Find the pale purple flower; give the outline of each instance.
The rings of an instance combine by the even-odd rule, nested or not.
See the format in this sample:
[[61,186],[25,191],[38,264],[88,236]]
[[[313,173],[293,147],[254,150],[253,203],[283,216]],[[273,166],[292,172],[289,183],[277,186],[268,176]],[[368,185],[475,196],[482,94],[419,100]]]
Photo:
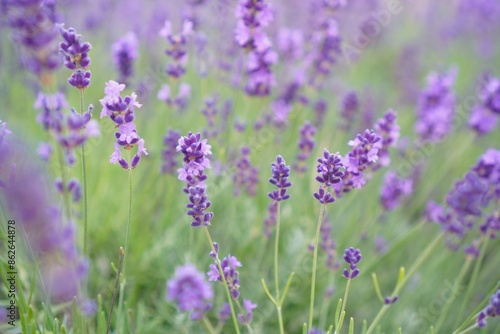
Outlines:
[[257,306],[258,305],[253,303],[249,300],[244,298],[243,305],[245,310],[245,314],[239,313],[237,317],[240,322],[244,325],[246,325],[250,324],[253,318],[253,311]]
[[380,200],[384,209],[388,211],[394,210],[401,202],[405,198],[411,194],[413,190],[413,180],[409,179],[400,178],[394,171],[390,171],[386,173],[384,179],[384,183],[382,189],[381,188]]
[[299,152],[296,158],[297,162],[293,164],[294,171],[301,173],[305,173],[307,169],[306,161],[312,153],[315,146],[315,142],[314,137],[316,133],[316,128],[308,121],[306,121],[300,130],[300,137],[298,142]]
[[133,73],[133,68],[134,62],[138,56],[138,42],[136,34],[132,32],[128,32],[127,34],[115,42],[112,46],[112,50],[113,62],[119,74],[118,81],[122,82],[127,83],[129,79]]
[[176,149],[178,141],[181,136],[180,132],[172,130],[168,130],[167,135],[163,139],[164,148],[162,152],[162,163],[161,172],[164,173],[174,174],[176,172],[178,164],[176,160]]
[[244,189],[248,195],[252,196],[256,196],[256,187],[258,183],[258,168],[251,165],[250,160],[250,148],[244,146],[241,150],[241,156],[236,162],[236,170],[233,176],[234,193],[236,196],[240,195],[242,189]]
[[[242,267],[241,261],[240,263],[235,256],[228,255],[228,256],[221,260],[220,262],[224,276],[231,294],[234,299],[238,299],[240,293],[239,290],[240,287],[239,282],[239,273],[237,270],[238,267]],[[210,265],[210,270],[207,274],[209,277],[209,281],[218,281],[223,282],[222,278],[219,271],[218,265],[216,263]]]

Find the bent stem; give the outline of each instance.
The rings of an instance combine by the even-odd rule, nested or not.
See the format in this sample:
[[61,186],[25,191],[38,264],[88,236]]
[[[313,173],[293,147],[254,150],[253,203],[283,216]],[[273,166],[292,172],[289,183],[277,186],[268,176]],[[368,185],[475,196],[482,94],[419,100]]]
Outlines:
[[314,245],[313,263],[312,272],[311,292],[310,301],[310,307],[308,325],[308,331],[312,328],[314,308],[315,289],[316,273],[317,265],[318,247],[321,224],[323,219],[324,210],[327,208],[324,204],[321,204],[317,225],[316,230]]
[[204,226],[204,228],[205,234],[212,250],[214,254],[216,254],[215,260],[217,264],[219,271],[219,275],[222,277],[223,283],[225,287],[227,297],[230,308],[234,326],[237,334],[240,334],[239,326],[238,326],[236,314],[234,310],[231,293],[230,293],[228,284],[227,283],[218,255],[213,245],[213,242],[209,232],[207,226]]
[[[409,280],[415,273],[418,269],[431,254],[436,247],[444,236],[444,232],[440,232],[434,240],[421,254],[414,263],[403,280],[398,284],[396,286],[391,296],[391,299],[398,294],[400,290],[404,287]],[[371,334],[375,329],[379,321],[380,321],[390,305],[384,305],[380,310],[372,323],[365,334]]]
[[343,323],[345,308],[347,301],[349,290],[352,279],[348,279],[347,282],[341,309],[339,317],[339,319],[336,319],[336,324],[338,321],[338,328],[335,328],[335,330],[334,334],[335,334],[339,333],[342,327]]
[[278,201],[276,205],[277,205],[276,233],[275,238],[274,261],[275,280],[276,298],[277,303],[276,306],[277,310],[280,329],[280,334],[284,334],[284,329],[281,309],[280,296],[279,284],[278,251],[279,244],[280,228],[280,201]]

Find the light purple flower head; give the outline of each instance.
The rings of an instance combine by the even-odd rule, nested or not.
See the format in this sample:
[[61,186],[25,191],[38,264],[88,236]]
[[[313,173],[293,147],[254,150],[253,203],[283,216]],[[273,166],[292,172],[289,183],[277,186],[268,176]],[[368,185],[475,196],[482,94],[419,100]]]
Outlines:
[[243,305],[245,310],[245,314],[239,313],[238,316],[238,320],[239,320],[241,324],[246,325],[250,324],[253,318],[253,311],[257,306],[258,305],[253,303],[249,300],[244,298]]
[[211,307],[211,303],[214,295],[212,287],[205,279],[203,273],[199,272],[193,264],[187,264],[176,268],[174,276],[167,283],[167,292],[166,297],[168,301],[173,301],[178,305],[180,312],[191,312],[191,320],[200,320],[203,316]]
[[[229,255],[222,260],[221,261],[221,265],[224,276],[229,288],[231,294],[234,299],[238,299],[240,293],[239,290],[240,287],[239,282],[239,273],[237,270],[238,267],[242,267],[241,261],[240,263],[235,256]],[[222,278],[219,271],[218,265],[216,263],[210,265],[210,270],[207,274],[209,277],[209,281],[218,281],[223,282]]]
[[351,247],[347,249],[346,248],[343,258],[345,262],[349,265],[349,268],[343,270],[343,274],[345,278],[349,279],[353,279],[358,276],[360,272],[358,268],[357,269],[357,265],[360,261],[362,257],[361,253],[359,249],[355,249]]
[[128,32],[126,35],[116,41],[112,46],[112,52],[113,62],[115,67],[118,71],[119,75],[118,81],[121,82],[127,83],[133,74],[133,70],[134,62],[138,56],[138,40],[136,34],[133,32]]
[[401,178],[393,171],[388,171],[385,176],[383,187],[382,187],[380,196],[380,200],[384,209],[388,211],[394,210],[400,203],[402,199],[409,196],[413,190],[413,179],[407,179]]

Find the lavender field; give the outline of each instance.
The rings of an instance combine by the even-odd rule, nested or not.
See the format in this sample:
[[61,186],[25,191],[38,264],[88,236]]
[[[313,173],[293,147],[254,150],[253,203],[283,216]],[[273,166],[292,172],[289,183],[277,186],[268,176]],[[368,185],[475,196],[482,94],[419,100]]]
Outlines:
[[0,333],[173,333],[428,334],[500,333],[500,123],[500,2],[493,0],[412,1],[406,0],[215,0],[152,1],[0,0]]

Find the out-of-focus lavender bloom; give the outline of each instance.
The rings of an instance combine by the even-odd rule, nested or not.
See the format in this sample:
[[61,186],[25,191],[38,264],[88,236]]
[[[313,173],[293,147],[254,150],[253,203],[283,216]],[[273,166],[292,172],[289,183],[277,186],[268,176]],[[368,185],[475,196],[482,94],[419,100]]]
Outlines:
[[[332,225],[328,217],[325,217],[321,225],[320,230],[321,236],[320,245],[321,249],[325,252],[327,256],[325,262],[327,268],[334,271],[337,270],[339,265],[337,261],[336,243],[332,236]],[[311,248],[314,249],[314,246]]]
[[241,133],[243,133],[246,129],[247,125],[245,121],[236,119],[233,124],[234,129],[238,132]]
[[8,129],[7,128],[7,123],[0,120],[0,145],[4,142],[4,138],[8,135],[12,134],[12,132]]
[[173,61],[167,65],[166,73],[171,77],[176,79],[182,76],[186,71],[186,65],[188,60],[188,56],[186,46],[188,39],[193,33],[193,23],[190,21],[184,21],[182,31],[175,35],[172,30],[172,26],[171,22],[167,20],[164,25],[159,34],[160,36],[165,38],[169,44],[169,47],[164,51]]
[[454,188],[449,192],[446,198],[447,203],[458,215],[463,217],[468,215],[477,216],[481,215],[481,208],[485,203],[487,193],[489,189],[488,184],[482,180],[476,173],[470,172],[469,171],[463,179],[456,183]]
[[278,33],[278,41],[277,45],[282,57],[286,61],[293,61],[298,60],[302,58],[304,47],[303,49],[304,40],[303,35],[301,30],[297,29],[292,29],[281,27]]
[[167,131],[167,135],[163,138],[163,142],[164,148],[162,151],[162,164],[161,171],[164,175],[166,173],[170,174],[174,174],[176,172],[178,164],[175,158],[176,156],[176,149],[178,141],[181,136],[180,132],[171,129]]
[[327,101],[323,99],[319,99],[314,105],[314,110],[316,117],[314,125],[318,128],[320,128],[324,123],[325,118],[327,111],[328,108]]
[[245,309],[245,314],[239,313],[237,317],[240,322],[244,325],[249,325],[251,322],[253,318],[253,311],[257,306],[258,305],[253,303],[249,300],[244,298],[243,305]]
[[379,159],[374,169],[378,169],[380,167],[385,167],[390,164],[389,147],[393,147],[396,146],[400,135],[400,128],[397,122],[397,114],[390,108],[387,113],[383,117],[378,120],[374,126],[374,129],[381,138],[381,147],[379,148],[378,155]]
[[453,123],[455,111],[455,95],[453,91],[453,87],[457,75],[455,70],[452,70],[447,73],[438,73],[434,72],[429,74],[427,78],[427,86],[420,94],[417,107],[417,120],[415,126],[415,130],[421,141],[428,141],[439,142],[451,131]]
[[164,101],[167,105],[175,107],[179,110],[185,108],[189,99],[191,95],[191,87],[186,83],[181,83],[179,86],[179,90],[177,96],[173,97],[171,93],[171,89],[167,84],[163,84],[158,92],[157,97],[159,100]]
[[313,328],[315,327],[311,328],[308,332],[308,334],[322,334],[326,333],[324,331],[317,328]]
[[55,24],[59,19],[56,10],[56,2],[53,0],[34,0],[32,1],[7,1],[4,5],[8,25],[12,28],[12,35],[13,45],[22,46],[21,61],[26,68],[37,75],[43,85],[48,85],[49,76],[47,74],[54,70],[61,64],[57,52],[57,44],[56,40],[58,33]]
[[50,144],[43,142],[41,142],[38,147],[37,152],[38,156],[44,161],[47,162],[49,161],[52,154],[52,148]]
[[243,147],[241,150],[241,155],[240,159],[236,163],[236,170],[233,176],[234,193],[236,196],[240,195],[242,189],[245,189],[247,194],[251,196],[256,196],[256,187],[258,183],[258,168],[251,165],[249,156],[250,156],[250,147]]
[[486,320],[489,316],[491,318],[495,317],[500,316],[500,287],[490,298],[488,305],[480,312],[476,320],[476,322],[479,328],[484,328],[487,324]]
[[62,179],[58,178],[54,182],[56,190],[60,193],[63,194],[67,191],[70,195],[71,194],[73,202],[78,202],[81,198],[81,189],[79,181],[76,179],[70,179],[66,185],[63,184]]
[[[140,161],[142,154],[149,155],[144,145],[144,141],[137,133],[135,124],[133,122],[135,117],[134,112],[135,107],[142,107],[136,100],[137,95],[133,92],[130,96],[122,97],[121,92],[125,89],[125,85],[111,80],[106,83],[105,90],[105,97],[100,100],[102,107],[101,118],[109,116],[112,121],[119,127],[115,134],[116,140],[115,149],[110,158],[110,163],[116,164],[117,162],[123,169],[134,169]],[[137,151],[130,161],[125,160],[121,155],[120,148],[130,150],[137,145]]]
[[340,126],[340,128],[346,131],[350,130],[353,125],[355,119],[357,115],[355,114],[359,113],[360,107],[360,103],[356,91],[350,91],[343,96],[341,110],[340,115],[343,121]]
[[[205,105],[201,112],[205,116],[207,123],[207,128],[203,132],[204,137],[209,138],[213,138],[215,137],[224,130],[222,126],[228,123],[222,124],[217,124],[216,119],[219,113],[219,110],[217,106],[218,101],[217,97],[210,97],[205,100]],[[227,122],[227,120],[224,121]]]
[[300,137],[298,142],[298,146],[300,151],[297,155],[297,162],[293,164],[293,168],[295,172],[301,173],[305,173],[307,169],[307,165],[306,162],[313,150],[315,146],[315,142],[314,137],[316,133],[316,128],[308,121],[306,121],[300,130]]
[[199,272],[193,264],[187,264],[176,268],[174,276],[167,283],[167,292],[166,297],[168,301],[173,301],[178,305],[180,312],[191,312],[190,318],[193,320],[200,320],[206,312],[210,310],[214,294],[212,287],[205,279],[203,273]]
[[277,215],[277,203],[278,202],[274,201],[268,206],[267,215],[267,216],[264,221],[264,233],[267,238],[270,238],[272,234],[272,228],[276,225]]
[[279,189],[271,191],[268,195],[272,200],[278,202],[289,199],[290,195],[286,193],[286,188],[291,187],[292,183],[288,181],[290,171],[290,167],[286,165],[285,160],[279,155],[278,155],[275,162],[271,163],[271,170],[272,176],[268,181]]
[[122,82],[128,84],[130,78],[133,74],[133,70],[134,62],[138,56],[138,42],[136,34],[132,32],[128,32],[126,35],[116,41],[112,46],[112,54],[113,62],[119,74],[118,78],[118,82]]
[[495,129],[497,125],[500,112],[500,79],[487,75],[481,76],[481,85],[482,85],[479,96],[479,104],[473,107],[468,122],[469,127],[475,131],[479,135],[483,135],[487,134]]
[[235,38],[238,44],[247,51],[246,64],[247,82],[245,87],[245,91],[248,95],[255,96],[266,96],[270,94],[271,87],[275,84],[275,79],[270,67],[276,63],[278,58],[276,52],[272,50],[272,45],[271,41],[266,34],[263,28],[267,26],[273,19],[273,15],[270,6],[263,0],[240,0],[236,12],[236,16],[238,20],[235,32]]
[[400,204],[401,200],[408,196],[412,193],[413,189],[413,180],[409,179],[400,178],[394,171],[390,171],[386,173],[384,179],[384,183],[382,189],[381,188],[380,200],[384,209],[388,211],[392,211]]
[[[11,216],[16,217],[16,221],[23,225],[20,229],[24,234],[33,258],[39,264],[40,276],[46,292],[53,302],[69,302],[75,297],[80,298],[81,284],[86,273],[86,263],[78,254],[75,241],[74,228],[70,222],[65,222],[60,211],[50,197],[50,193],[47,188],[47,178],[37,163],[33,163],[34,159],[25,159],[32,154],[16,140],[16,144],[3,142],[0,146],[1,165],[8,164],[15,167],[16,177],[6,178],[0,174],[0,179],[5,180],[0,182],[0,196]],[[5,171],[2,165],[1,172]],[[25,203],[30,203],[29,207]]]
[[340,170],[343,166],[341,161],[341,157],[338,153],[332,154],[326,149],[324,148],[323,157],[317,159],[318,163],[317,168],[318,175],[316,179],[320,184],[318,192],[314,193],[314,197],[322,204],[326,204],[334,202],[335,200],[332,194],[328,189],[328,187],[331,187],[341,181],[341,177],[345,174]]
[[[229,255],[220,261],[223,273],[232,297],[235,299],[238,299],[240,293],[239,288],[240,288],[239,281],[239,272],[237,271],[237,267],[241,267],[242,265],[235,256]],[[220,274],[219,269],[217,264],[210,264],[210,271],[207,273],[209,277],[209,281],[218,281],[223,282],[223,279]]]
[[486,235],[490,234],[491,238],[497,238],[497,232],[500,231],[500,211],[498,210],[493,213],[493,214],[486,217],[485,222],[484,224],[479,227],[482,234]]
[[355,249],[351,247],[347,249],[346,248],[343,258],[345,262],[349,265],[349,269],[344,269],[343,272],[344,277],[348,279],[353,279],[358,276],[360,272],[358,268],[357,269],[357,265],[360,261],[362,257],[361,253],[359,249]]
[[224,323],[231,317],[231,311],[229,303],[224,303],[221,307],[218,313],[219,322]]

